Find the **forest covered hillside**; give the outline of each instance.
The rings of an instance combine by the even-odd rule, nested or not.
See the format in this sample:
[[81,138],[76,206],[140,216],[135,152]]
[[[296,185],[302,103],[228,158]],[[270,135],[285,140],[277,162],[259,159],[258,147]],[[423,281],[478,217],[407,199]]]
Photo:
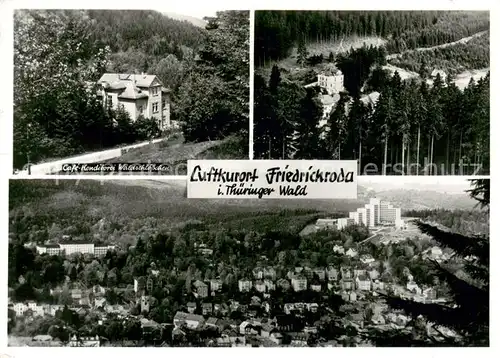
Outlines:
[[309,43],[326,43],[354,37],[378,37],[387,41],[385,45],[390,54],[421,47],[429,47],[455,41],[482,31],[489,30],[489,12],[481,11],[256,11],[255,54],[255,64],[262,64],[269,60],[277,60],[287,57],[294,46],[302,39]]
[[199,17],[190,16],[172,12],[163,12],[164,15],[175,20],[184,21],[189,23],[195,26],[205,29],[208,22],[206,20],[198,18]]
[[360,185],[358,200],[260,200],[256,199],[222,200],[186,199],[186,185],[184,180],[146,180],[115,180],[111,181],[83,180],[21,180],[9,181],[10,233],[23,242],[50,238],[56,239],[63,234],[95,240],[99,239],[122,244],[128,243],[132,244],[137,236],[172,230],[186,225],[201,223],[210,227],[224,227],[237,230],[254,231],[281,229],[296,232],[319,217],[330,216],[344,216],[367,202],[371,196],[390,201],[404,210],[419,209],[473,209],[473,203],[467,194],[450,196],[429,191],[424,195],[408,190],[385,192],[371,192]]
[[[255,126],[254,157],[260,159],[358,159],[358,173],[366,173],[367,167],[373,167],[372,175],[477,175],[489,173],[489,52],[489,12],[471,11],[257,11],[255,23]],[[338,72],[342,73],[337,85],[318,82],[318,76]]]

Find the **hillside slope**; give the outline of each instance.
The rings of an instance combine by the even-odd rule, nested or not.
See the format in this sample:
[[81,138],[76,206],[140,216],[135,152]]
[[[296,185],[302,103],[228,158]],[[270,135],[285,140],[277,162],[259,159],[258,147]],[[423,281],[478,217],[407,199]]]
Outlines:
[[171,12],[164,12],[163,14],[172,19],[180,21],[184,21],[189,23],[195,26],[205,29],[207,22],[204,20],[191,16],[179,14]]
[[186,180],[108,180],[104,181],[90,180],[23,180],[10,181],[10,209],[14,210],[28,206],[36,210],[57,209],[71,207],[75,209],[79,207],[98,208],[104,213],[112,214],[118,212],[135,217],[147,216],[178,217],[188,217],[200,219],[207,216],[212,217],[223,214],[219,219],[243,212],[255,212],[259,211],[274,212],[286,209],[298,209],[322,212],[344,212],[353,210],[374,197],[390,201],[406,210],[422,208],[465,209],[473,209],[474,201],[465,194],[450,194],[420,190],[405,190],[375,191],[359,186],[357,200],[314,200],[310,199],[298,200],[275,199],[271,200],[245,199],[186,199]]

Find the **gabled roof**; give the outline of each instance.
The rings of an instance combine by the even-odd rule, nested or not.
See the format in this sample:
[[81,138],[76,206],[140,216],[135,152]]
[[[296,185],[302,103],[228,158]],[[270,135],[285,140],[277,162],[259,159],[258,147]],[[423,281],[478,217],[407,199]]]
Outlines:
[[202,287],[207,287],[207,285],[203,282],[199,280],[195,281],[195,283],[194,281],[193,286],[197,288]]
[[126,83],[124,90],[118,97],[124,99],[132,99],[147,98],[148,94],[147,93],[142,91],[140,88],[136,86],[132,83]]
[[333,96],[325,94],[326,95],[321,95],[321,96],[320,100],[324,107],[325,106],[332,105],[338,102],[340,98],[340,95],[338,94],[334,94]]
[[373,92],[369,94],[362,97],[361,100],[363,103],[365,105],[372,104],[370,105],[375,106],[380,96],[380,93],[378,92]]
[[125,84],[126,82],[130,82],[134,84],[138,87],[148,88],[152,86],[156,81],[158,85],[162,85],[162,84],[156,75],[140,74],[128,74],[110,73],[106,73],[99,79],[98,84],[106,82],[112,85],[120,86],[120,83]]
[[204,320],[203,316],[194,314],[191,314],[183,312],[178,311],[175,315],[174,318],[174,320],[189,320],[194,321],[203,322]]
[[215,325],[217,324],[218,318],[213,317],[209,317],[206,322],[208,324]]

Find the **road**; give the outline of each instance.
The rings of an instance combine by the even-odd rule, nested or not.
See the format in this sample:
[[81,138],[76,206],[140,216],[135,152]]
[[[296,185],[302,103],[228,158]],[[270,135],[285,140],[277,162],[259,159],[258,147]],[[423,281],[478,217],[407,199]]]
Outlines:
[[439,45],[430,47],[423,47],[409,50],[401,52],[402,53],[392,54],[387,56],[387,60],[388,60],[400,57],[405,54],[407,53],[414,52],[419,52],[430,51],[441,48],[445,48],[451,46],[459,44],[463,44],[468,42],[473,39],[481,36],[487,33],[489,31],[483,31],[472,35],[468,37],[463,38],[456,41]]
[[[481,78],[486,76],[490,69],[489,68],[468,70],[456,75],[454,81],[458,88],[462,90],[468,85],[471,79],[477,81]],[[392,59],[400,57],[404,54],[416,51],[422,52],[425,51],[429,51],[440,48],[444,48],[463,43],[466,43],[475,38],[482,36],[489,31],[482,31],[471,36],[463,38],[454,42],[447,43],[431,47],[408,50],[401,53],[393,54],[387,56],[388,61]],[[387,64],[383,68],[393,73],[397,71],[402,79],[417,78],[419,74],[393,65]],[[428,80],[427,83],[432,85],[432,80]]]
[[[167,138],[163,138],[159,139],[156,139],[152,141],[147,141],[140,143],[106,150],[98,152],[90,153],[85,154],[43,163],[35,164],[31,164],[31,175],[42,175],[55,174],[61,171],[62,165],[68,163],[94,163],[119,157],[129,150],[146,146],[147,145],[157,143],[165,140]],[[22,176],[29,176],[27,169],[17,172],[17,175]]]
[[378,235],[381,231],[385,229],[385,227],[382,227],[380,228],[374,232],[371,236],[366,239],[365,239],[358,243],[361,244],[362,244],[372,239]]

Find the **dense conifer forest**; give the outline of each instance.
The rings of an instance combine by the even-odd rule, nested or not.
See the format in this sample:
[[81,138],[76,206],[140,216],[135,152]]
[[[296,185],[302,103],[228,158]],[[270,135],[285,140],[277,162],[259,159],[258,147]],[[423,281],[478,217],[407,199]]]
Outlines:
[[[256,15],[256,64],[266,65],[256,68],[255,84],[255,131],[254,154],[256,158],[335,159],[358,159],[361,174],[486,174],[489,170],[489,54],[488,12],[364,12],[258,11]],[[334,103],[332,110],[324,112],[324,104],[320,100],[326,93],[324,89],[312,85],[317,81],[317,75],[332,67],[342,70],[344,90],[329,101]],[[373,36],[383,39],[383,45],[366,44],[338,52],[334,50],[333,44],[353,35],[360,37]],[[456,76],[461,72],[475,69],[483,71],[486,75],[462,85]],[[323,53],[314,52],[316,44],[322,42]],[[473,36],[465,41],[449,44],[469,36]],[[295,46],[298,50],[295,56],[291,51]]]
[[489,29],[489,12],[439,11],[257,11],[255,18],[255,64],[261,64],[269,60],[277,60],[288,56],[292,48],[302,38],[308,42],[324,42],[333,41],[352,36],[375,36],[388,40],[386,46],[389,53],[395,53],[420,47],[429,47],[455,41]]
[[423,73],[427,76],[431,74],[432,68],[438,68],[453,76],[471,69],[481,69],[490,67],[490,39],[489,32],[485,32],[483,35],[476,37],[465,43],[461,43],[447,47],[433,49],[429,51],[413,51],[405,52],[400,56],[390,60],[389,63],[395,66],[409,70],[420,74]]

